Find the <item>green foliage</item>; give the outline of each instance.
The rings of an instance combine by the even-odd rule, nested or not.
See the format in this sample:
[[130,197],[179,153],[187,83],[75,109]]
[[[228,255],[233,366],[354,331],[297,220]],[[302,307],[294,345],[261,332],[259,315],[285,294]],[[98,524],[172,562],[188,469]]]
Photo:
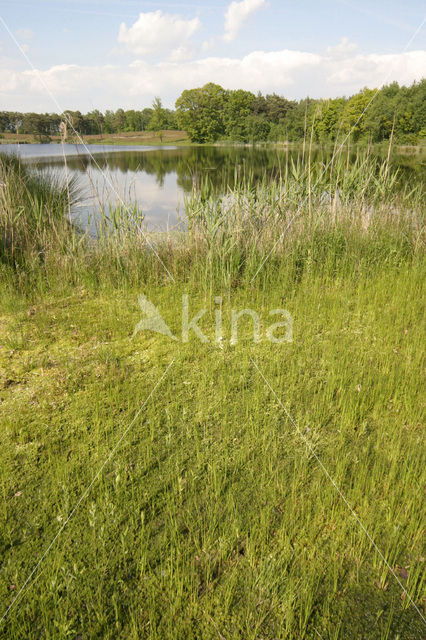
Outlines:
[[290,110],[284,122],[288,136],[288,141],[301,141],[306,135],[307,131],[313,120],[313,114],[315,110],[316,102],[308,98],[300,101],[294,108]]
[[85,133],[101,134],[103,130],[104,116],[99,110],[95,109],[87,114],[85,117],[86,121],[85,126],[86,130]]
[[254,94],[250,92],[242,90],[236,90],[227,92],[224,116],[225,135],[232,140],[241,142],[245,142],[249,139],[248,118],[252,112],[253,104],[256,98]]
[[160,131],[166,128],[167,119],[165,111],[163,108],[161,99],[156,96],[152,104],[152,110],[153,112],[150,120],[148,124],[148,130],[155,131]]
[[319,103],[319,109],[314,123],[314,127],[316,138],[320,141],[334,141],[338,135],[339,131],[339,123],[341,127],[342,118],[342,114],[345,105],[345,101],[342,97],[336,99],[324,100]]
[[282,123],[285,119],[289,111],[296,106],[296,102],[287,100],[287,99],[274,93],[274,94],[266,96],[265,102],[266,112],[266,116],[269,121],[274,124],[278,124]]
[[213,142],[217,140],[225,134],[224,108],[227,101],[227,92],[217,84],[209,83],[200,88],[185,90],[176,102],[176,114],[179,127],[186,130],[192,141],[199,143]]
[[22,119],[19,124],[19,132],[24,133],[33,133],[40,142],[47,142],[50,140],[50,136],[56,132],[59,126],[60,121],[60,117],[56,115],[50,116],[49,114],[27,113],[22,115]]
[[265,96],[240,89],[236,90],[226,90],[217,84],[209,83],[200,88],[185,90],[176,102],[176,110],[164,109],[159,96],[154,99],[153,108],[107,111],[103,114],[96,109],[84,115],[78,111],[66,111],[62,116],[51,114],[0,112],[0,131],[34,134],[40,141],[48,141],[51,136],[58,134],[60,121],[65,114],[75,130],[84,135],[95,134],[151,130],[158,131],[180,128],[186,131],[194,143],[209,143],[224,139],[240,142],[279,141],[297,142],[312,137],[315,142],[326,143],[341,140],[351,132],[351,139],[355,142],[369,142],[378,143],[391,139],[403,144],[418,144],[424,137],[426,126],[426,78],[408,87],[400,86],[395,82],[384,86],[379,90],[366,88],[349,98],[342,97],[325,100],[314,100],[309,97],[296,102],[274,93]]
[[246,140],[253,143],[267,140],[270,132],[271,126],[270,122],[263,116],[250,115],[245,118],[246,136]]
[[359,93],[352,97],[346,104],[343,110],[342,119],[343,128],[346,134],[352,131],[352,136],[355,142],[357,141],[365,131],[366,116],[366,112],[373,100],[375,95],[375,91],[365,88]]

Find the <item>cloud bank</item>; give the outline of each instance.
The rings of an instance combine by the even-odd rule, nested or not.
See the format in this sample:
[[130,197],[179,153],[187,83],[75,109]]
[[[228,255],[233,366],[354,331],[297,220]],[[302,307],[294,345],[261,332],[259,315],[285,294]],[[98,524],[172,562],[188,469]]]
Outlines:
[[314,97],[330,97],[353,94],[365,86],[373,88],[394,80],[404,84],[409,84],[422,78],[426,64],[426,51],[414,51],[397,54],[374,54],[364,55],[349,53],[343,58],[341,52],[318,54],[291,50],[271,51],[256,51],[242,57],[208,57],[178,63],[170,60],[154,63],[140,59],[126,65],[82,66],[76,65],[59,65],[37,72],[30,70],[19,71],[12,68],[0,68],[0,98],[4,109],[54,111],[56,107],[46,93],[46,85],[62,107],[85,111],[95,108],[141,108],[151,104],[154,95],[162,96],[165,105],[172,106],[183,89],[197,87],[211,81],[216,82],[229,89],[242,88],[253,91],[277,92],[289,98]]

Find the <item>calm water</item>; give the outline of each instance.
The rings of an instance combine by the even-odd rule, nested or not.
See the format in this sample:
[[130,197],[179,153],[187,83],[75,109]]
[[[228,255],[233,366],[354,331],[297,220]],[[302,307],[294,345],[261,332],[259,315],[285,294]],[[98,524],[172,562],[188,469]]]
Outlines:
[[[221,192],[234,182],[235,176],[243,176],[249,173],[260,179],[265,173],[270,176],[279,176],[280,166],[286,165],[286,153],[296,157],[301,155],[301,150],[269,149],[242,147],[162,147],[108,146],[90,145],[91,158],[85,146],[66,144],[65,148],[69,173],[77,178],[80,196],[79,206],[74,207],[74,216],[80,223],[94,228],[94,220],[102,207],[114,206],[122,200],[126,203],[135,202],[141,207],[147,227],[151,229],[161,229],[172,228],[184,222],[184,198],[203,177],[208,176],[217,192]],[[49,144],[27,144],[23,145],[4,145],[0,147],[1,151],[18,153],[24,161],[32,164],[45,171],[64,173],[64,163],[61,145]],[[425,166],[417,155],[393,155],[392,165],[400,167],[405,179],[416,181],[424,176]],[[313,158],[327,162],[330,157],[330,150],[316,150]]]

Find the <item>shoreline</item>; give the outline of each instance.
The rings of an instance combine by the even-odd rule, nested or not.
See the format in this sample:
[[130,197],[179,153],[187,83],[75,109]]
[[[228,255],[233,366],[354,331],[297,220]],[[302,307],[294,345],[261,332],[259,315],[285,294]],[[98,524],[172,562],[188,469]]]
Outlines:
[[[124,147],[148,147],[157,149],[166,148],[194,147],[205,148],[211,147],[228,148],[256,148],[293,150],[303,147],[303,140],[297,141],[265,141],[253,143],[225,140],[209,143],[193,143],[185,136],[185,132],[172,132],[182,134],[183,137],[167,136],[167,131],[161,141],[153,136],[119,134],[82,136],[83,143],[79,139],[71,138],[64,144],[73,145],[82,144],[95,148],[99,146]],[[0,147],[8,145],[23,145],[34,144],[46,146],[50,145],[54,146],[62,144],[59,136],[55,136],[47,141],[38,141],[34,135],[26,134],[13,134],[7,138],[0,138]],[[420,155],[426,152],[426,143],[413,145],[394,143],[392,145],[392,152],[409,155]],[[369,145],[365,142],[359,143],[350,142],[350,148],[354,150],[361,149],[367,149],[388,151],[389,140]],[[335,148],[336,142],[315,142],[311,144],[311,149]],[[143,134],[152,132],[131,132]]]

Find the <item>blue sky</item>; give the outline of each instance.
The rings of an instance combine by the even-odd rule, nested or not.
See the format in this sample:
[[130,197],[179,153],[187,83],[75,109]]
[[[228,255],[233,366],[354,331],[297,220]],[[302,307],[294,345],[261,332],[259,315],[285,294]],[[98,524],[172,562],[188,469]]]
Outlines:
[[426,44],[425,25],[413,36],[424,20],[426,8],[425,2],[330,0],[321,1],[248,0],[193,2],[149,2],[102,0],[30,0],[16,1],[0,0],[0,15],[20,45],[21,51],[0,22],[0,109],[58,111],[58,106],[86,111],[95,108],[142,108],[150,105],[155,94],[161,96],[166,106],[172,106],[183,89],[214,81],[228,88],[240,87],[254,91],[277,92],[290,98],[350,95],[364,86],[379,86],[394,79],[407,84],[426,75]]

